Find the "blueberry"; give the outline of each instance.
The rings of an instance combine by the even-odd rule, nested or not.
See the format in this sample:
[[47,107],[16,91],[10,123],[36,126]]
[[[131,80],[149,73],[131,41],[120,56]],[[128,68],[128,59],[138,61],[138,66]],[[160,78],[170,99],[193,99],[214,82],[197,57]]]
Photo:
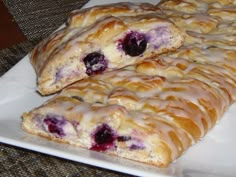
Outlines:
[[60,137],[65,136],[65,134],[63,130],[63,127],[65,124],[66,123],[64,119],[56,117],[51,116],[47,116],[43,121],[44,124],[46,124],[47,128],[50,133],[55,134],[55,135]]
[[89,53],[83,60],[84,63],[86,68],[86,73],[89,75],[102,73],[106,69],[108,65],[107,60],[105,60],[105,56],[102,54],[98,52],[92,52],[94,53]]
[[100,151],[104,151],[106,150],[114,147],[114,141],[116,140],[116,136],[114,132],[111,127],[106,124],[101,124],[103,125],[98,126],[92,136],[93,136],[94,142],[93,146],[90,148],[93,150]]
[[118,136],[117,139],[118,141],[122,142],[131,140],[131,136]]
[[129,147],[131,151],[132,150],[135,150],[144,149],[144,147],[139,145],[133,144]]
[[108,125],[105,124],[100,127],[99,128],[95,134],[95,142],[98,144],[112,143],[114,139],[113,136],[112,130],[111,129]]
[[122,42],[122,48],[125,53],[126,54],[132,56],[138,56],[142,54],[146,49],[147,45],[147,41],[145,35],[141,33],[136,32],[132,32],[128,34],[127,34]]
[[145,148],[142,142],[138,140],[134,141],[133,144],[128,148],[131,150],[135,150],[144,149]]

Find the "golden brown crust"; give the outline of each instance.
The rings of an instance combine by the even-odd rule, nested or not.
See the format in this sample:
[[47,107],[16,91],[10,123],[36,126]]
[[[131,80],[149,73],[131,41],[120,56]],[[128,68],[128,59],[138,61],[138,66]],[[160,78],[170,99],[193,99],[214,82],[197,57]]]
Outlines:
[[[83,60],[89,53],[98,52],[104,56],[108,66],[104,72],[108,70],[113,70],[142,61],[145,58],[157,55],[164,52],[173,51],[182,45],[184,37],[184,33],[176,27],[173,23],[166,19],[161,17],[155,6],[150,4],[137,4],[125,3],[120,6],[125,7],[132,11],[133,16],[126,16],[130,13],[127,13],[125,17],[122,10],[120,13],[123,14],[119,17],[119,9],[114,8],[120,4],[113,5],[101,6],[97,9],[96,7],[73,14],[72,21],[67,24],[72,24],[56,32],[37,45],[31,53],[31,62],[35,69],[38,77],[38,91],[43,95],[51,94],[60,90],[66,86],[76,81],[88,76],[87,70]],[[124,39],[128,33],[136,33],[144,35],[147,45],[142,53],[136,56],[133,56],[126,53],[122,47]],[[81,25],[77,26],[71,23],[76,22],[76,17],[80,18],[81,15],[86,17],[84,20],[93,16],[97,17],[90,22],[82,22],[78,19],[78,23],[86,24],[85,26]],[[118,12],[111,16],[110,14],[114,9]],[[100,15],[96,14],[100,11]],[[100,10],[104,8],[104,11]],[[144,11],[146,13],[140,13]]]
[[169,20],[170,20],[176,25],[183,30],[188,31],[192,31],[200,33],[208,33],[216,29],[218,25],[220,22],[220,18],[216,17],[217,16],[212,16],[205,14],[189,14],[181,12],[177,12],[172,10],[168,10],[162,9],[162,11]]
[[215,8],[211,8],[208,10],[208,14],[212,16],[216,16],[221,18],[222,20],[227,21],[235,21],[236,15],[236,8],[235,10],[236,5],[232,7]]
[[[159,57],[150,55],[150,57],[124,68],[111,71],[102,74],[84,78],[67,87],[54,97],[41,106],[28,113],[23,114],[22,128],[31,133],[59,142],[66,143],[93,150],[100,150],[105,153],[161,167],[165,167],[181,155],[193,144],[203,137],[221,118],[230,105],[236,101],[236,65],[234,45],[234,14],[230,11],[231,16],[226,18],[225,12],[235,1],[227,0],[220,1],[204,0],[199,1],[193,0],[165,0],[158,6],[154,7],[144,3],[140,12],[147,8],[148,12],[155,11],[159,6],[165,13],[160,16],[169,16],[170,20],[174,21],[186,31],[186,39],[183,46],[176,51],[165,54]],[[133,23],[133,27],[139,28],[143,23],[137,22],[140,17],[133,17],[135,10],[124,4],[118,4],[117,11],[105,7],[100,16],[113,12],[118,16],[120,12],[127,11],[131,17],[119,17],[105,18],[99,22],[106,28],[113,30],[115,24],[121,27],[118,31],[126,28],[124,21]],[[81,25],[91,25],[91,22],[97,20],[98,12],[104,7],[97,7],[93,10],[87,9],[82,12],[74,11],[69,21],[70,27]],[[109,40],[111,33],[106,35],[102,29],[80,34],[88,43],[78,43],[82,45],[88,45],[89,41],[96,40],[106,44]],[[48,44],[44,45],[45,49],[55,48],[56,51],[61,52],[58,47],[57,42],[63,39],[60,30],[56,36],[49,40]],[[83,14],[93,14],[85,24],[83,21]],[[104,137],[108,136],[109,143],[99,142],[105,140],[98,135],[102,134]],[[63,53],[71,47],[65,44],[65,49],[61,49]],[[146,20],[152,21],[152,16],[146,15]],[[45,54],[45,56],[58,53],[54,51]],[[102,126],[107,131],[98,133]],[[222,13],[217,9],[225,8]],[[37,62],[33,59],[32,62],[35,66]],[[37,51],[32,55],[38,55]]]
[[[195,64],[183,59],[169,58],[165,57],[162,59],[151,60],[146,60],[138,64],[134,67],[109,72],[81,80],[63,90],[60,94],[41,107],[32,111],[30,117],[23,119],[33,119],[27,124],[35,125],[34,119],[44,120],[49,115],[55,114],[68,121],[77,121],[85,132],[80,136],[81,131],[75,135],[77,136],[76,142],[68,137],[58,137],[67,139],[69,143],[90,149],[93,145],[92,135],[94,130],[100,125],[105,123],[111,127],[117,134],[132,137],[142,144],[146,148],[137,150],[135,157],[135,152],[129,150],[129,141],[125,142],[117,142],[116,149],[107,149],[106,153],[120,156],[131,159],[160,166],[165,166],[170,162],[178,157],[193,143],[197,141],[201,138],[213,127],[230,105],[235,94],[235,79],[228,76],[226,71],[219,69],[215,66],[209,65]],[[208,73],[209,70],[215,74],[213,78]],[[223,78],[228,78],[224,85],[222,84]],[[39,131],[40,127],[36,129],[31,128],[31,130]],[[23,120],[23,125],[28,123]],[[51,132],[45,131],[51,136]],[[213,83],[219,82],[218,86]],[[56,113],[52,110],[57,110]]]
[[102,18],[106,16],[111,16],[111,15],[116,17],[125,16],[134,16],[147,14],[154,13],[161,13],[159,7],[153,5],[148,3],[139,3],[123,2],[121,3],[115,3],[111,5],[113,6],[109,5],[111,4],[94,6],[86,9],[80,10],[75,10],[70,13],[68,19],[67,18],[67,23],[69,27],[74,27],[87,26],[92,24],[100,18]]
[[[96,106],[96,104],[84,104],[77,101],[73,102],[72,99],[67,99],[63,97],[57,97],[57,98],[28,114],[23,114],[23,129],[29,132],[58,142],[67,143],[85,148],[91,148],[93,145],[92,133],[96,130],[96,127],[105,123],[111,127],[119,135],[132,137],[133,140],[127,141],[116,141],[116,148],[107,149],[105,152],[111,154],[138,161],[163,167],[170,163],[173,159],[177,157],[191,144],[192,140],[188,137],[187,133],[171,125],[173,124],[162,119],[157,119],[157,117],[150,114],[145,114],[138,115],[138,122],[136,119],[137,114],[127,110],[124,107],[112,105],[108,106]],[[42,123],[45,117],[52,114],[62,116],[69,122],[78,122],[77,127],[68,129],[68,124],[64,131],[68,133],[64,137],[60,137],[48,132],[48,130],[44,128],[45,124]],[[76,113],[74,110],[83,108],[85,105],[91,112],[86,112],[84,111]],[[87,114],[92,114],[95,116],[88,120]],[[58,109],[57,113],[52,112],[52,109]],[[73,138],[78,135],[77,139]],[[146,124],[142,124],[143,120]],[[134,148],[133,150],[129,148]]]
[[162,0],[158,5],[161,9],[170,10],[174,10],[178,12],[181,12],[190,14],[199,13],[203,13],[207,10],[208,6],[208,4],[204,2],[197,0]]

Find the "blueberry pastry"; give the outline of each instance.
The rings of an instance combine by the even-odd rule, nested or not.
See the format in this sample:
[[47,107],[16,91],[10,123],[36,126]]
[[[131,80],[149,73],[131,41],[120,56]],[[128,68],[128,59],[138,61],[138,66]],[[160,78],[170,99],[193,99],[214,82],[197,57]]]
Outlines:
[[[154,56],[164,52],[173,51],[182,45],[184,37],[183,32],[167,19],[160,17],[159,12],[155,6],[150,4],[136,4],[126,3],[124,4],[116,4],[106,5],[103,7],[99,7],[99,12],[96,7],[75,13],[70,17],[66,27],[56,32],[38,44],[33,50],[31,54],[31,62],[35,69],[38,77],[38,91],[43,95],[54,93],[60,90],[70,84],[76,81],[95,74],[100,74],[110,70],[116,69],[139,62],[148,57]],[[124,16],[122,8],[121,9],[122,16],[118,13],[121,5],[131,12],[125,14],[128,16]],[[82,20],[76,16],[83,16]],[[113,11],[116,12],[113,17]],[[91,11],[95,13],[87,13]]]
[[236,66],[235,13],[233,9],[236,1],[230,0],[221,0],[217,1],[209,0],[163,0],[159,5],[123,3],[92,7],[94,8],[73,11],[69,16],[66,27],[53,34],[39,44],[32,52],[31,61],[38,75],[38,86],[40,93],[46,95],[62,90],[42,105],[30,111],[23,114],[22,128],[28,132],[55,141],[69,144],[96,151],[161,167],[165,167],[182,155],[190,146],[196,143],[208,133],[222,117],[227,110],[236,100]]
[[93,76],[78,81],[64,89],[57,95],[43,105],[28,113],[23,113],[23,129],[29,132],[58,142],[62,142],[92,150],[114,155],[125,158],[158,166],[163,168],[176,159],[192,145],[204,136],[219,120],[227,109],[236,100],[236,80],[228,71],[215,65],[195,63],[184,59],[167,57],[157,58],[147,59],[135,65]]
[[[107,82],[101,81],[96,78],[91,77],[79,81],[66,89],[59,95],[42,106],[29,113],[23,114],[23,128],[31,133],[42,136],[55,141],[60,142],[67,143],[92,150],[110,154],[138,161],[163,167],[175,159],[188,147],[194,142],[194,138],[183,129],[178,128],[173,122],[169,121],[159,114],[155,113],[155,105],[151,105],[158,99],[153,97],[147,105],[142,101],[150,97],[139,97],[146,92],[141,89],[158,92],[154,86],[163,83],[163,78],[157,77],[154,79],[144,76],[139,78],[134,71],[119,71],[121,72],[114,71],[105,77],[112,77],[121,86],[113,86],[111,79]],[[191,132],[197,137],[203,133],[198,130]],[[86,94],[91,92],[93,97]],[[151,80],[155,81],[158,83],[151,83]],[[134,83],[136,78],[139,83]],[[142,107],[147,111],[142,111]],[[107,73],[102,74],[104,77]],[[128,88],[130,83],[130,90]],[[181,102],[180,98],[178,101]]]

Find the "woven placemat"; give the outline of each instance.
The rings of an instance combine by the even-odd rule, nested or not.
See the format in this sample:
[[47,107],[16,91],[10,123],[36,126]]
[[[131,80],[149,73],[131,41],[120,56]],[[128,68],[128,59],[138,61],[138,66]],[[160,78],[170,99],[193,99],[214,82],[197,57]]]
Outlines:
[[36,42],[32,42],[26,41],[16,45],[9,48],[3,49],[0,50],[0,76],[1,76],[5,73],[11,68],[25,56],[28,52],[32,50],[32,49],[36,44]]
[[30,41],[40,40],[45,37],[49,35],[52,31],[56,30],[59,26],[63,24],[69,12],[75,9],[81,8],[84,4],[88,2],[88,0],[13,0],[3,0],[4,4],[12,15],[22,31],[25,35]]
[[[47,36],[60,26],[65,20],[69,11],[82,7],[88,0],[46,0],[48,1],[40,0],[3,0],[4,3],[28,40],[12,47],[0,50],[0,76],[1,76],[14,66],[19,61],[42,39]],[[76,162],[35,152],[1,143],[0,144],[0,176],[3,177],[125,177],[130,175],[120,173]]]
[[22,43],[16,45],[9,48],[0,50],[0,76],[2,75],[12,67],[30,51],[37,43],[50,34],[54,31],[65,22],[69,12],[75,9],[78,9],[88,2],[88,0],[28,0],[3,0],[4,5],[6,6],[16,22],[28,40]]
[[4,144],[0,144],[0,176],[3,177],[128,177],[128,175],[123,174],[116,172],[111,171],[76,162],[43,154],[19,148],[14,147]]

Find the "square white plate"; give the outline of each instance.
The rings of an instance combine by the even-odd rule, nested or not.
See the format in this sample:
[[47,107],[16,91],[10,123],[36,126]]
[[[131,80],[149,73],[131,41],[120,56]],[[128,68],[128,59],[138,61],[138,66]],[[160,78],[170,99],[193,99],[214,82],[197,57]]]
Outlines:
[[[40,105],[50,97],[41,97],[36,91],[36,75],[29,61],[29,56],[27,55],[16,65],[13,68],[0,78],[0,142],[36,151],[55,156],[100,167],[121,172],[140,176],[155,177],[175,176],[184,177],[236,177],[236,143],[235,139],[236,131],[236,121],[235,117],[236,113],[236,104],[232,105],[218,124],[205,136],[203,140],[190,148],[183,156],[173,163],[167,168],[162,169],[144,164],[103,154],[98,152],[94,152],[76,147],[49,141],[42,138],[31,135],[25,132],[21,128],[21,116],[23,112],[29,111],[33,108]],[[85,6],[87,7],[99,4],[109,3],[118,1],[107,0],[99,1],[92,0]],[[133,2],[148,2],[157,3],[160,1],[147,1],[142,0]]]

